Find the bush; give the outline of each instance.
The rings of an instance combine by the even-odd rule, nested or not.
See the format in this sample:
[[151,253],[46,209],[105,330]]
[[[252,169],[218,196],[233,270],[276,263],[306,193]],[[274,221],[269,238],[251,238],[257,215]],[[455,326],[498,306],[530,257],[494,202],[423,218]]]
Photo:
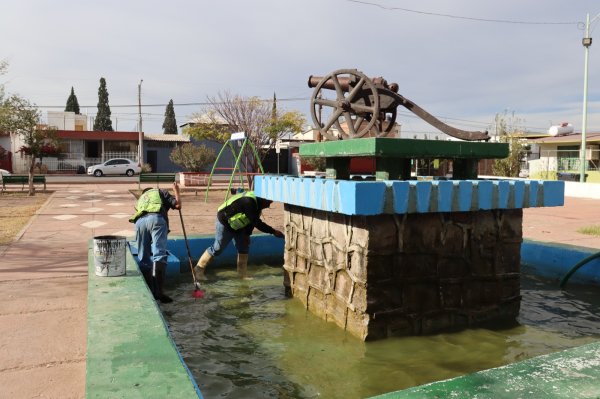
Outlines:
[[305,165],[307,165],[311,168],[316,171],[325,171],[326,167],[326,158],[322,157],[306,157],[301,159],[301,163]]
[[197,146],[191,143],[188,143],[174,148],[170,154],[170,158],[172,162],[182,167],[187,171],[194,172],[200,172],[207,168],[205,167],[215,162],[216,157],[215,151],[203,145]]

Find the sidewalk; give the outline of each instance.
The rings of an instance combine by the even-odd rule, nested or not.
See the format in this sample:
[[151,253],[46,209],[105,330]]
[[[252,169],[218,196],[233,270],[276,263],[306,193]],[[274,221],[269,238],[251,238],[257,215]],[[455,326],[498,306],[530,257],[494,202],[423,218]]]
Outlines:
[[561,207],[533,208],[524,209],[523,214],[523,235],[524,239],[573,245],[591,248],[596,248],[600,249],[600,237],[578,233],[577,230],[582,227],[589,226],[600,226],[600,200],[583,198],[565,197],[565,205]]
[[[133,235],[133,225],[128,222],[135,200],[128,190],[137,189],[137,184],[52,184],[47,187],[55,192],[17,239],[1,253],[0,286],[4,299],[0,314],[0,398],[85,398],[85,382],[87,322],[87,251],[89,240],[98,235]],[[565,207],[524,209],[523,237],[529,239],[600,248],[600,238],[576,233],[577,228],[600,223],[600,208],[598,200],[566,198]],[[204,202],[204,192],[185,192],[183,196],[183,217],[187,234],[213,234],[215,209],[222,200],[222,191],[210,196],[208,204]],[[265,213],[265,220],[275,228],[282,228],[282,204],[275,203]],[[170,211],[171,234],[183,235],[178,212]]]

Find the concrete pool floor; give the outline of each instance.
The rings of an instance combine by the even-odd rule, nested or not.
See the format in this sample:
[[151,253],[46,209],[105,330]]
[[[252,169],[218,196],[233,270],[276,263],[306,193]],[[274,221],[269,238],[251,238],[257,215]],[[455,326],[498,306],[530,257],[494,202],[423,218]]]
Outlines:
[[[88,244],[90,239],[99,235],[133,235],[133,225],[126,221],[133,209],[134,199],[128,190],[137,190],[137,183],[116,184],[49,184],[48,189],[55,192],[11,245],[0,248],[0,290],[5,301],[0,309],[0,384],[3,388],[2,396],[18,398],[33,397],[62,398],[85,398],[85,373],[87,328]],[[597,200],[565,197],[565,207],[524,209],[523,237],[531,240],[568,244],[600,249],[600,238],[576,233],[578,228],[600,223],[600,208]],[[223,198],[223,191],[211,192],[208,203],[204,203],[204,191],[199,191],[197,197],[195,192],[184,192],[183,215],[187,234],[212,234],[214,230],[214,211]],[[265,215],[267,222],[277,228],[282,228],[282,203],[274,203]],[[170,211],[171,235],[183,235],[178,213]]]

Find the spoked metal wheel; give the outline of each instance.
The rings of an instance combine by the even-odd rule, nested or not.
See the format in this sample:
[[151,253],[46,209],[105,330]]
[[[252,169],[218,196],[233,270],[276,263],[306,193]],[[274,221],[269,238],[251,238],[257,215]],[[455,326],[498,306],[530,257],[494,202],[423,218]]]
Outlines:
[[[378,121],[379,115],[379,98],[377,89],[371,79],[356,69],[339,69],[323,77],[321,81],[315,86],[311,100],[311,114],[313,121],[323,136],[330,140],[337,140],[341,138],[360,138],[367,134]],[[334,126],[339,131],[340,138],[333,134],[330,130]]]
[[388,135],[392,130],[395,126],[396,117],[397,115],[397,110],[395,106],[394,108],[388,111],[382,111],[376,123],[377,137],[384,137]]

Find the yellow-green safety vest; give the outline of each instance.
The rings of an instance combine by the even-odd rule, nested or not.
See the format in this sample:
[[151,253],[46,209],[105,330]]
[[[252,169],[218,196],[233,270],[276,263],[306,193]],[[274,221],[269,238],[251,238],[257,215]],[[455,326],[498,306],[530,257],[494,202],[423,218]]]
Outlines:
[[130,222],[134,222],[141,216],[145,213],[158,213],[162,206],[162,202],[159,191],[158,189],[151,189],[142,194],[138,200],[135,207],[136,212],[129,220]]
[[[230,226],[233,230],[238,230],[248,226],[251,222],[247,215],[242,212],[238,212],[227,219]],[[247,191],[235,195],[231,197],[224,202],[218,207],[218,211],[222,210],[237,200],[243,197],[248,197],[252,198],[255,202],[257,201],[256,197],[253,191]]]

